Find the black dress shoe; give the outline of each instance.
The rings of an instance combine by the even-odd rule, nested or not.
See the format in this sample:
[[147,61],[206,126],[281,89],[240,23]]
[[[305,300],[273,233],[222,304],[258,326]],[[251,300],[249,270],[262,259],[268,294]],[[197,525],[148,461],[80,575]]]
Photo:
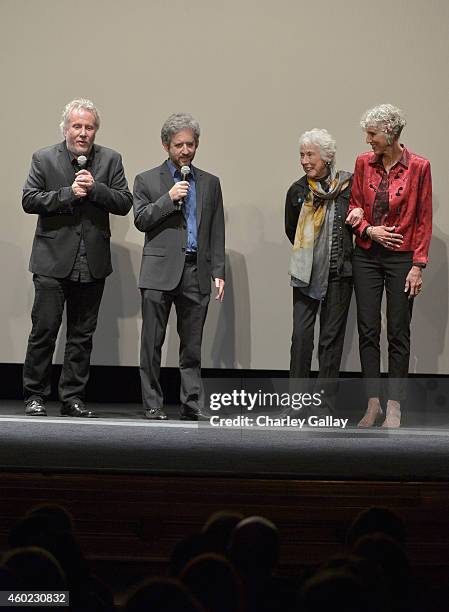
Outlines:
[[169,418],[168,417],[162,409],[158,408],[152,408],[154,409],[149,409],[145,410],[144,417],[145,419],[154,420],[166,420]]
[[96,414],[92,411],[86,408],[86,407],[81,401],[77,401],[70,404],[63,404],[61,408],[61,416],[79,417],[88,418],[96,418]]
[[28,416],[47,416],[45,405],[43,400],[39,398],[33,399],[26,402],[25,407],[25,414]]
[[196,421],[209,421],[210,417],[204,414],[200,411],[199,410],[185,409],[185,408],[181,410],[180,418],[181,420]]

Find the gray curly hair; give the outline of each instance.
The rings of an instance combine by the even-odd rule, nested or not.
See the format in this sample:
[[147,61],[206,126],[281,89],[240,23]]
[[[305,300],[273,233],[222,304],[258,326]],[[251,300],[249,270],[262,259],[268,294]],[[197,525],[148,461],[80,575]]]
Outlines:
[[100,118],[98,110],[94,103],[87,99],[81,98],[79,99],[75,99],[68,103],[63,110],[60,125],[61,132],[64,137],[65,135],[65,131],[68,125],[70,117],[70,114],[74,111],[82,109],[88,111],[94,115],[96,128],[98,130],[100,126]]
[[304,132],[299,139],[299,144],[300,148],[304,145],[310,144],[315,145],[319,148],[321,159],[332,167],[335,165],[336,145],[336,141],[326,129],[313,128],[312,130]]
[[174,113],[164,123],[161,130],[161,140],[164,145],[169,145],[173,136],[184,129],[191,129],[194,135],[195,143],[198,144],[200,133],[200,127],[198,122],[190,113]]
[[362,129],[366,130],[370,128],[373,128],[385,133],[388,144],[392,144],[393,140],[399,137],[406,124],[406,120],[402,110],[390,104],[380,104],[366,111],[361,118],[360,123]]

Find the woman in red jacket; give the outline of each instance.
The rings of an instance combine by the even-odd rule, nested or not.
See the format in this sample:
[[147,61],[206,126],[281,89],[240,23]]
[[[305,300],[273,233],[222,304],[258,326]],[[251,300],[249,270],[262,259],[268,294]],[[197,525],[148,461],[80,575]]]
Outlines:
[[[422,289],[422,270],[426,266],[431,235],[432,211],[432,194],[430,165],[428,160],[411,152],[398,141],[406,122],[401,110],[389,104],[382,104],[367,111],[362,118],[361,125],[366,132],[366,141],[373,150],[359,156],[356,161],[347,223],[353,227],[356,235],[356,247],[353,259],[353,272],[357,306],[360,355],[363,375],[367,380],[368,404],[366,412],[358,427],[370,427],[383,418],[383,427],[399,427],[401,419],[401,402],[405,397],[406,378],[408,374],[410,347],[410,325],[413,301]],[[385,419],[380,400],[380,354],[381,304],[384,287],[386,292],[387,304],[388,371],[389,377]]]

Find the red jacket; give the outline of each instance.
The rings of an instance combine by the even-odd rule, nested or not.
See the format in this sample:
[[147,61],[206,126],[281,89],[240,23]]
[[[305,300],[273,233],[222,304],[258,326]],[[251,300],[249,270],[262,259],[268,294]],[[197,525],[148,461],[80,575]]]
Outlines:
[[[391,168],[388,178],[389,212],[383,224],[387,226],[396,226],[396,232],[403,235],[404,242],[396,251],[413,251],[413,263],[427,263],[432,227],[432,192],[430,164],[428,160],[409,151],[404,146],[402,158]],[[380,183],[385,170],[380,159],[373,152],[367,152],[359,156],[356,161],[353,179],[349,210],[359,207],[364,210],[364,218],[360,224],[355,230],[357,245],[365,249],[369,249],[373,242],[365,235],[365,231],[368,226],[373,224],[372,211],[377,189]]]

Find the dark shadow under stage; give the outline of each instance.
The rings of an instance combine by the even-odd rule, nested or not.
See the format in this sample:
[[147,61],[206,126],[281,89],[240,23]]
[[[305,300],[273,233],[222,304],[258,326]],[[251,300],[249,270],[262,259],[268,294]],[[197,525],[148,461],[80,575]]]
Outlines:
[[180,421],[175,406],[167,409],[170,419],[165,422],[144,421],[142,407],[136,404],[89,404],[98,414],[98,419],[83,419],[59,417],[59,404],[49,403],[47,418],[24,417],[22,401],[3,401],[0,405],[0,468],[3,472],[102,473],[240,478],[289,479],[404,481],[449,481],[449,427],[406,427],[396,430],[377,428],[360,430],[349,424],[344,428],[338,426],[330,427],[324,422],[309,425],[255,426],[212,426],[209,422],[201,423]]

